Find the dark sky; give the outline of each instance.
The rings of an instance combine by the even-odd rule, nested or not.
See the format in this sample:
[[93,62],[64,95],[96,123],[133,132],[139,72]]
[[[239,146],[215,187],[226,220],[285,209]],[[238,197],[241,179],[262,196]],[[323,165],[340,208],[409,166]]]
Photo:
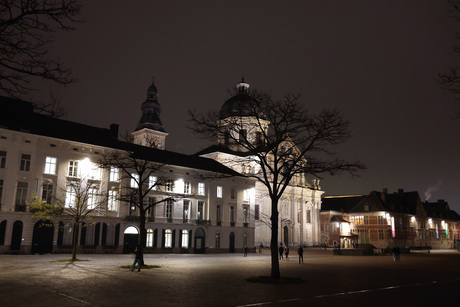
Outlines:
[[70,120],[107,128],[112,123],[119,123],[121,131],[133,131],[141,115],[140,106],[154,75],[162,108],[161,118],[168,133],[166,149],[191,154],[206,146],[205,142],[186,128],[188,109],[218,110],[229,96],[229,92],[242,77],[254,88],[270,92],[279,97],[287,93],[300,93],[304,104],[316,112],[324,108],[339,108],[352,124],[353,139],[336,149],[344,158],[360,160],[369,167],[358,179],[345,175],[321,180],[326,195],[362,194],[388,187],[389,193],[401,188],[407,191],[419,191],[423,201],[427,190],[432,189],[430,200],[445,199],[453,209],[460,213],[459,175],[460,139],[460,120],[451,119],[460,107],[452,96],[438,84],[438,75],[460,62],[460,56],[454,53],[455,33],[460,27],[449,16],[449,8],[445,0],[323,1],[156,1],[96,1],[84,0],[81,17],[85,22],[77,25],[77,31],[56,34],[53,53],[72,69],[79,82],[59,91]]

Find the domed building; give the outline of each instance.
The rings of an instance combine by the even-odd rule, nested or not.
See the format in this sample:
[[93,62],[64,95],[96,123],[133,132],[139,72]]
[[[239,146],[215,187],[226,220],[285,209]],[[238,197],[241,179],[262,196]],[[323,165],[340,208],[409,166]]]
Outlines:
[[[258,103],[257,99],[251,95],[248,83],[243,80],[236,85],[236,93],[224,103],[219,113],[220,117],[221,132],[217,140],[216,144],[197,153],[204,157],[211,158],[240,173],[259,177],[260,166],[255,157],[250,157],[248,147],[265,146],[264,138],[269,128],[270,122],[262,117],[257,109]],[[279,202],[279,242],[293,247],[301,245],[312,246],[321,240],[320,223],[321,195],[325,192],[320,189],[318,179],[309,184],[304,174],[294,176]],[[255,203],[254,211],[250,214],[255,218],[255,245],[269,246],[271,239],[270,219],[271,215],[271,202],[265,185],[257,181],[254,191],[246,196],[253,199]],[[235,209],[244,214],[246,207]],[[252,146],[244,146],[245,141]]]

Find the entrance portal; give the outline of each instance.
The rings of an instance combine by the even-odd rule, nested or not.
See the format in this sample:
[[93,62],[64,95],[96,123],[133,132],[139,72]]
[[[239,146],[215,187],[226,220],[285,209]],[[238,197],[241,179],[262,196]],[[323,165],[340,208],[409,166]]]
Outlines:
[[235,251],[235,236],[233,232],[230,233],[229,242],[229,251],[230,253],[234,253]]
[[139,237],[139,232],[137,228],[133,226],[130,226],[125,230],[124,235],[124,240],[123,253],[126,254],[133,253],[138,243]]
[[52,253],[53,240],[54,230],[54,224],[50,221],[40,220],[34,224],[33,235],[31,253],[33,254],[37,254]]
[[194,253],[198,253],[197,254],[201,253],[205,253],[205,233],[202,228],[200,228],[196,230],[195,235]]

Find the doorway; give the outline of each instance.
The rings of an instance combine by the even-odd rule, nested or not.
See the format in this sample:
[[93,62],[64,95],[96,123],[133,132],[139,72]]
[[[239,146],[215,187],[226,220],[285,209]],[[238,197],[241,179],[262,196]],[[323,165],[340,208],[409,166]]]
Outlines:
[[205,233],[203,229],[201,228],[200,228],[196,230],[195,235],[194,253],[198,254],[205,253]]
[[51,221],[42,219],[35,223],[33,231],[33,235],[31,253],[34,254],[39,254],[52,253],[53,240],[54,230],[54,225]]
[[234,253],[235,251],[235,236],[233,232],[231,232],[229,236],[229,251],[230,253]]
[[138,243],[139,237],[139,232],[137,228],[133,226],[130,226],[125,230],[124,235],[124,239],[123,252],[124,254],[128,254],[133,253]]

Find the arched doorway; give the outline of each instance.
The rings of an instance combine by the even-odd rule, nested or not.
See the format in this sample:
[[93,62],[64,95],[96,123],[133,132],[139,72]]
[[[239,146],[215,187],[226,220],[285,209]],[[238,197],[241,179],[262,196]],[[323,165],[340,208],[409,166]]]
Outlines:
[[235,251],[235,236],[233,232],[231,232],[229,236],[229,251],[230,253],[234,253]]
[[125,230],[124,235],[124,240],[123,253],[127,254],[129,253],[133,253],[138,243],[139,236],[139,232],[137,228],[133,226],[130,226]]
[[53,240],[54,230],[54,225],[51,221],[42,219],[35,223],[33,231],[33,235],[31,253],[33,254],[37,254],[52,253]]
[[22,239],[22,235],[23,225],[22,221],[15,221],[13,225],[13,229],[12,233],[10,249],[13,251],[19,251],[21,246]]
[[205,233],[203,229],[202,228],[198,228],[195,233],[194,246],[194,253],[205,253]]

